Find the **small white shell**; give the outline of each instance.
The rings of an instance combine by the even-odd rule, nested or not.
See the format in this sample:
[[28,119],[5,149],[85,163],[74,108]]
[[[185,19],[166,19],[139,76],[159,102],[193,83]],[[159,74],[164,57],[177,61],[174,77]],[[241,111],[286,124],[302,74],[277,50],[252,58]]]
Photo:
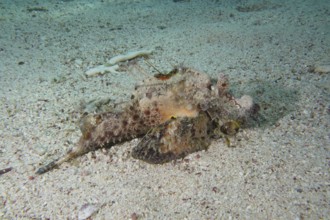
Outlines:
[[80,209],[78,213],[78,220],[84,220],[88,218],[96,212],[101,207],[97,204],[84,204]]

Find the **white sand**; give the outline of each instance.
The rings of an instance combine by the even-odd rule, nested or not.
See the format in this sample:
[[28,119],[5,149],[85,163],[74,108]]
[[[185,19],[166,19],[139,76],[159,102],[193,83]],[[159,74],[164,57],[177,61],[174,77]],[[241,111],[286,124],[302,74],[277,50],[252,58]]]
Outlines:
[[[32,1],[2,0],[0,7],[0,169],[12,167],[11,171],[0,176],[0,219],[77,219],[81,209],[93,203],[94,219],[315,219],[330,219],[330,155],[329,151],[330,99],[329,91],[330,87],[329,73],[312,73],[313,64],[330,62],[330,10],[328,0],[267,1],[258,12],[240,12],[235,8],[244,4],[251,5],[252,1],[207,0],[176,2],[169,0],[114,0]],[[38,167],[65,153],[81,135],[76,123],[80,115],[79,103],[97,98],[126,99],[136,83],[145,77],[140,73],[117,73],[86,79],[81,77],[87,69],[105,63],[110,57],[150,47],[154,52],[149,61],[162,70],[169,70],[173,65],[181,63],[216,76],[221,72],[228,74],[235,95],[249,94],[255,98],[262,108],[263,119],[259,126],[244,130],[246,138],[241,140],[236,148],[227,148],[223,140],[214,141],[207,152],[200,152],[190,155],[183,160],[162,165],[151,165],[130,158],[130,149],[137,144],[138,139],[106,150],[90,153],[45,174],[40,176],[33,174]]]

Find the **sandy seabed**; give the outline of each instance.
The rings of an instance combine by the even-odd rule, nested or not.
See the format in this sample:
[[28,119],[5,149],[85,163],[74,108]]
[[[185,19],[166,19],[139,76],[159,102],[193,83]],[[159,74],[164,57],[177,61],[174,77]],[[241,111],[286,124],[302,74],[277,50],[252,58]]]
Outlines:
[[[0,175],[0,219],[126,219],[329,219],[330,213],[330,133],[330,83],[329,76],[330,54],[330,6],[327,0],[260,1],[198,0],[185,1],[161,0],[101,0],[32,1],[2,0],[0,4],[0,169],[11,168],[9,172]],[[155,52],[147,60],[162,71],[168,71],[175,65],[180,64],[205,72],[216,78],[220,72],[229,76],[232,93],[238,96],[250,94],[261,107],[259,125],[243,130],[245,138],[240,141],[235,148],[228,148],[222,139],[213,142],[208,151],[194,153],[184,159],[162,165],[151,165],[131,158],[130,150],[140,141],[136,139],[126,143],[85,155],[43,175],[35,175],[35,169],[63,154],[79,139],[80,133],[77,123],[81,114],[81,105],[92,100],[109,98],[115,102],[128,100],[135,84],[153,72],[141,58],[131,64],[143,67],[147,71],[134,71],[106,74],[98,77],[84,78],[85,71],[95,66],[103,64],[113,56],[141,49],[151,49]]]

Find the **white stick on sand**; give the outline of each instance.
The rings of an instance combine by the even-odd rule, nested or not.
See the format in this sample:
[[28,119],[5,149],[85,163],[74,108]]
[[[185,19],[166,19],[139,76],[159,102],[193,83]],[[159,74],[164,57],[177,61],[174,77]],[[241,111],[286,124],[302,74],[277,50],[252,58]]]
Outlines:
[[128,54],[120,55],[116,56],[110,59],[107,63],[111,65],[113,65],[119,62],[120,62],[132,59],[139,56],[146,56],[152,53],[152,50],[140,50],[142,51],[137,51],[126,53]]
[[120,73],[117,70],[119,69],[119,65],[110,66],[104,65],[101,65],[97,66],[86,71],[85,74],[88,77],[93,77],[98,75],[102,75],[108,72],[113,73]]
[[92,77],[100,75],[102,75],[108,72],[111,73],[119,73],[117,70],[119,69],[119,65],[114,65],[116,64],[123,61],[129,60],[135,58],[139,56],[146,56],[152,53],[152,50],[141,50],[139,51],[130,52],[128,53],[123,55],[119,55],[112,58],[108,61],[106,65],[100,65],[90,69],[85,72],[85,75],[88,77]]

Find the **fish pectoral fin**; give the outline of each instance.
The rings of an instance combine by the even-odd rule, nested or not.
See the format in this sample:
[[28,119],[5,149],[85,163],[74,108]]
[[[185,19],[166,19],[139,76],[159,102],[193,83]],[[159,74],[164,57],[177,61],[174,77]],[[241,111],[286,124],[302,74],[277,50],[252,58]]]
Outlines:
[[190,118],[186,117],[180,118],[166,122],[160,125],[146,134],[137,146],[133,148],[132,155],[133,158],[142,160],[149,163],[156,164],[166,163],[172,160],[183,158],[189,154],[194,152],[207,149],[211,142],[208,133],[207,135],[208,118],[202,115],[195,118]]

